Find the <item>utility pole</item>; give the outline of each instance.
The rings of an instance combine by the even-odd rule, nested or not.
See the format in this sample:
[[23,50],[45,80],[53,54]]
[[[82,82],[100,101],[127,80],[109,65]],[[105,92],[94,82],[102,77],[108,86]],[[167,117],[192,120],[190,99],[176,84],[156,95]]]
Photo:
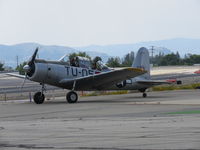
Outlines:
[[153,58],[155,50],[154,48],[156,47],[152,46],[151,46],[150,50],[151,56],[151,63],[153,66]]
[[150,48],[151,51],[151,55],[153,59],[153,57],[155,48],[154,50],[154,46],[151,46],[151,50]]
[[16,56],[17,68],[19,65],[19,59],[18,55]]

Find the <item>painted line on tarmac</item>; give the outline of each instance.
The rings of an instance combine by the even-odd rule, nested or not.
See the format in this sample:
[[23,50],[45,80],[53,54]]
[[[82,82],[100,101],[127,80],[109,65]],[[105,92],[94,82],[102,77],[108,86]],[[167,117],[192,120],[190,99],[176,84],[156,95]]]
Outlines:
[[193,110],[189,111],[185,111],[173,112],[165,113],[168,114],[173,114],[171,115],[175,114],[173,115],[180,114],[200,114],[200,110]]

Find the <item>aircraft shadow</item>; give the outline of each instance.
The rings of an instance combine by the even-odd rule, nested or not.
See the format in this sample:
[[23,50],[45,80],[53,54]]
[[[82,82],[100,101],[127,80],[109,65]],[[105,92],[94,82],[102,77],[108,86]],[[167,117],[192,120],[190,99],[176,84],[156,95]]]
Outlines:
[[[167,99],[171,97],[172,96],[149,96],[145,98],[144,98],[140,96],[127,96],[123,98],[123,97],[112,99],[98,99],[98,97],[94,97],[94,99],[91,99],[91,96],[89,100],[83,99],[80,98],[77,103],[77,104],[94,103],[117,103],[115,104],[119,103],[134,102],[149,102],[161,100],[162,101]],[[47,100],[43,103],[46,104],[69,104],[64,98],[62,102],[62,100],[58,100],[58,102],[55,98],[55,100]],[[75,104],[71,104],[69,105],[73,105]]]

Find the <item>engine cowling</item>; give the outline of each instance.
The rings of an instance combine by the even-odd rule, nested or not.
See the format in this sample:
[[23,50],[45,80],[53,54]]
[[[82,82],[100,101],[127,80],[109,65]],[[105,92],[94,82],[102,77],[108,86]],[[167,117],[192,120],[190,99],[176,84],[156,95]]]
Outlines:
[[39,82],[43,83],[41,82],[44,82],[47,76],[47,69],[48,71],[47,67],[48,68],[46,63],[35,63],[34,66],[34,71],[31,75],[30,77],[28,74],[29,79],[33,81]]

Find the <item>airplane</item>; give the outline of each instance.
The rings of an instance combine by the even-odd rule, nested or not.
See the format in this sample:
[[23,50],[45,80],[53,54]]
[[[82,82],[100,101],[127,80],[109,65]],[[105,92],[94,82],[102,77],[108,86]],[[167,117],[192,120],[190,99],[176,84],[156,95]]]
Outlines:
[[109,68],[98,61],[98,59],[94,62],[92,62],[86,58],[81,57],[77,56],[69,60],[67,56],[62,57],[59,61],[49,61],[41,59],[36,59],[38,48],[37,48],[32,56],[27,63],[23,68],[25,72],[25,76],[21,75],[14,74],[8,73],[8,75],[17,77],[24,78],[23,87],[26,79],[36,82],[40,83],[42,87],[40,91],[35,93],[33,99],[36,104],[42,104],[45,99],[44,90],[45,92],[45,84],[51,85],[65,89],[71,90],[66,94],[66,100],[70,103],[76,103],[78,99],[78,94],[74,91],[94,91],[117,90],[137,90],[143,93],[143,97],[146,97],[147,95],[145,91],[149,88],[156,85],[167,84],[171,84],[172,82],[164,80],[151,80],[150,71],[149,52],[144,46],[138,50],[136,58],[131,67],[124,68],[118,69]]

